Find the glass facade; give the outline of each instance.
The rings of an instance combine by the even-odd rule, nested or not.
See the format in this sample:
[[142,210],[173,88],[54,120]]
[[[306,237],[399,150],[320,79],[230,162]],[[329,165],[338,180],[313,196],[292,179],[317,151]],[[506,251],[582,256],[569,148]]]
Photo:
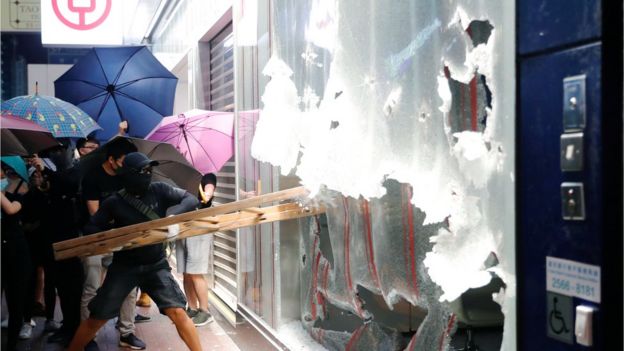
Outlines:
[[324,216],[239,230],[239,303],[274,329],[282,340],[296,344],[309,340],[329,349],[441,349],[452,343],[452,335],[463,331],[457,324],[498,329],[497,343],[504,349],[515,348],[514,185],[514,4],[495,1],[426,1],[394,2],[343,0],[235,2],[234,7],[238,198],[255,193],[266,193],[304,184],[328,210]]
[[[514,3],[489,0],[442,2],[430,0],[392,2],[347,0],[268,0],[227,2],[180,1],[156,31],[153,50],[163,61],[189,53],[189,79],[206,81],[200,38],[226,9],[231,5],[234,39],[234,100],[236,144],[234,191],[238,200],[304,184],[311,192],[312,201],[327,206],[326,215],[241,229],[236,234],[236,287],[238,308],[253,316],[293,349],[302,344],[330,349],[441,349],[453,343],[453,335],[461,335],[464,326],[493,328],[502,350],[515,348],[514,185]],[[197,107],[209,90],[190,83]]]

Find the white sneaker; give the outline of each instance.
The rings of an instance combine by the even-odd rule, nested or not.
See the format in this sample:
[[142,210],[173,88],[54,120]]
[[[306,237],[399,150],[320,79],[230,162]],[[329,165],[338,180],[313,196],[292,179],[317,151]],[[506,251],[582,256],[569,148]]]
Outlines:
[[3,328],[8,328],[8,319],[4,319],[6,320],[2,320],[0,323],[0,327]]
[[31,327],[34,327],[32,328],[36,327],[36,322],[32,319],[30,319],[29,323]]
[[20,339],[29,339],[32,337],[32,333],[33,327],[29,324],[31,323],[24,323],[18,335]]

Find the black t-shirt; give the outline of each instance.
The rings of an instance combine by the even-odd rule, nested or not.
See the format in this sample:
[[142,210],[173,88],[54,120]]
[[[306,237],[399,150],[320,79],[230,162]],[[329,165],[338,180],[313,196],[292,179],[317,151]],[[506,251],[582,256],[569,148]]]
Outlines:
[[[28,277],[31,272],[31,268],[30,253],[26,239],[22,232],[20,220],[21,214],[21,210],[10,216],[2,209],[2,217],[0,221],[0,236],[2,244],[2,253],[1,257],[2,271],[2,283],[3,285],[16,283],[9,280],[12,278],[23,277]],[[24,196],[19,193],[4,193],[9,201],[17,201],[24,206]]]
[[82,181],[82,194],[85,201],[90,201],[94,200],[101,201],[103,200],[112,194],[123,188],[119,176],[112,176],[106,173],[102,167],[100,166],[85,175]]
[[[11,215],[7,214],[3,209],[2,211],[1,224],[1,228],[0,232],[3,241],[13,240],[22,236],[21,229],[21,210],[16,213]],[[23,195],[16,192],[13,193],[7,192],[3,195],[11,202],[16,201],[20,203],[23,207]]]
[[52,171],[46,168],[43,172],[44,177],[50,182],[50,189],[44,193],[44,205],[48,208],[41,216],[42,223],[41,224],[44,229],[50,233],[51,242],[56,242],[71,239],[79,236],[80,228],[84,225],[85,221],[82,208],[83,202],[79,193],[80,177],[79,171],[75,167],[62,171]]
[[[145,215],[121,197],[118,193],[114,193],[101,203],[98,211],[92,216],[90,221],[85,228],[85,233],[90,234],[109,229],[122,227],[149,221]],[[194,196],[182,189],[160,182],[151,183],[146,195],[139,199],[148,206],[158,215],[164,217],[191,211],[197,208],[199,202]],[[127,250],[114,252],[113,261],[130,265],[145,264],[154,264],[165,257],[165,250],[161,243]]]

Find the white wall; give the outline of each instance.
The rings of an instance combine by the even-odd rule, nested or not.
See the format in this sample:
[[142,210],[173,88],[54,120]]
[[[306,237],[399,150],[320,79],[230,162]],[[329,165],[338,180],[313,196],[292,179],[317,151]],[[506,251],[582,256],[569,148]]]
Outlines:
[[34,94],[35,90],[36,82],[38,82],[38,94],[43,95],[54,96],[54,81],[74,65],[56,64],[28,64],[27,68],[28,84],[28,94]]
[[176,115],[182,113],[191,109],[189,97],[189,89],[188,68],[187,59],[185,56],[177,66],[172,69],[172,73],[178,78],[178,83],[176,88],[174,104],[173,110],[173,114]]

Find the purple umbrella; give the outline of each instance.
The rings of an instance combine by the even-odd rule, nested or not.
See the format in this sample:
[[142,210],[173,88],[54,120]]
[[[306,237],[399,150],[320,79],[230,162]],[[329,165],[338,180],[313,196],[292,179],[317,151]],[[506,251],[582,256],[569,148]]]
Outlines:
[[174,145],[183,156],[197,169],[204,174],[218,172],[223,166],[234,154],[233,137],[233,113],[198,110],[192,110],[183,114],[164,118],[151,133],[146,136],[146,140],[161,141]]

